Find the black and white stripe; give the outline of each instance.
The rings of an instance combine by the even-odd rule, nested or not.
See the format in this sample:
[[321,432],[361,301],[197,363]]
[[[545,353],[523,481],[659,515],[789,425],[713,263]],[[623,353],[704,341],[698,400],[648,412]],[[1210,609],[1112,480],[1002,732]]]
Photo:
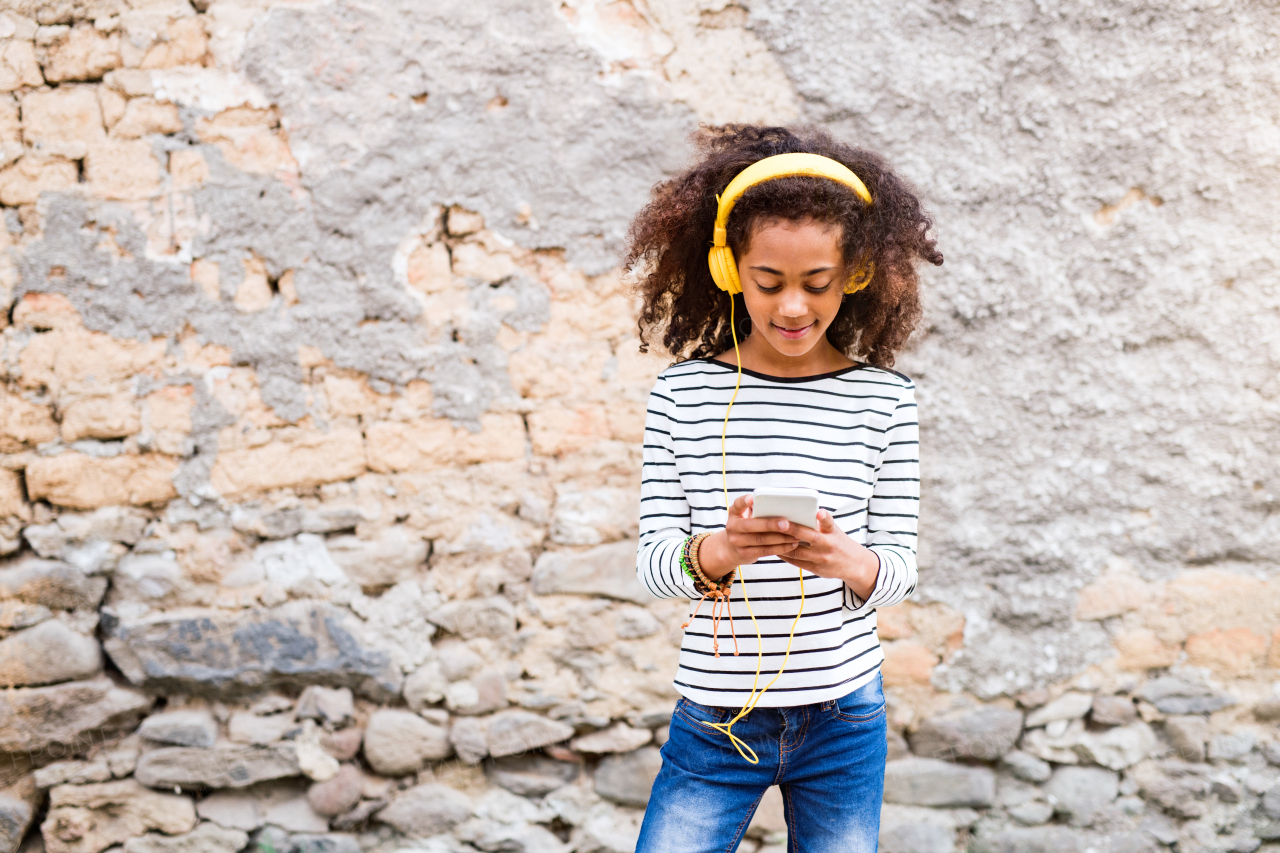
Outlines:
[[[875,678],[883,658],[876,631],[875,609],[901,602],[915,589],[919,479],[918,426],[913,382],[896,372],[860,365],[821,376],[786,379],[745,371],[728,426],[725,463],[729,502],[761,486],[806,487],[820,492],[820,505],[829,510],[854,502],[834,517],[839,527],[877,554],[882,566],[871,598],[861,602],[842,582],[804,573],[804,609],[783,675],[758,704],[773,707],[815,703],[845,695]],[[721,428],[736,379],[736,367],[699,358],[674,365],[660,374],[650,396],[646,423],[637,572],[644,586],[660,597],[701,597],[679,567],[679,550],[687,535],[722,529],[727,517],[721,470]],[[743,599],[744,584],[735,583],[730,607],[741,653],[735,657],[727,619],[719,626],[720,658],[713,656],[710,600],[685,632],[675,684],[680,694],[703,704],[739,707],[749,699],[758,658],[757,636]],[[744,567],[742,575],[763,642],[764,660],[759,680],[761,688],[774,677],[786,651],[788,634],[800,602],[799,570],[775,557]]]

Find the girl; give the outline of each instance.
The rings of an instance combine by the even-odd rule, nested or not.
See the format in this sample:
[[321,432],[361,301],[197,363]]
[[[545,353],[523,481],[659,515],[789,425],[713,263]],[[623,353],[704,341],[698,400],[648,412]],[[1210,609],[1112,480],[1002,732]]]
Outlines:
[[[677,703],[637,847],[643,853],[734,851],[768,786],[781,786],[791,851],[857,853],[876,850],[887,741],[875,610],[904,600],[915,588],[919,472],[916,408],[912,381],[889,368],[920,317],[916,260],[942,264],[927,217],[911,188],[876,155],[840,144],[822,131],[728,125],[695,135],[702,159],[688,172],[658,185],[631,227],[626,264],[640,279],[642,344],[655,332],[679,361],[660,374],[648,402],[637,575],[654,595],[692,599],[674,685],[683,698]],[[821,505],[812,527],[753,515],[751,491],[762,486],[816,489]]]

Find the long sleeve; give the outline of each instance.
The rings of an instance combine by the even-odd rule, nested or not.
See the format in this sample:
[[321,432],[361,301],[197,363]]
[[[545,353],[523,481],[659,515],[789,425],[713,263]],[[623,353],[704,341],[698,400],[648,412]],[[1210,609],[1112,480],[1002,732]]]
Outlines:
[[637,568],[638,579],[653,594],[660,597],[699,599],[701,595],[680,568],[680,553],[684,540],[691,532],[690,508],[678,475],[673,447],[673,431],[677,425],[673,419],[675,404],[663,378],[659,377],[649,398],[644,437]]
[[846,588],[849,604],[853,609],[887,607],[903,601],[915,590],[918,577],[916,557],[919,503],[919,458],[918,417],[913,384],[906,384],[890,419],[868,509],[866,546],[880,559],[880,569],[874,589],[866,601],[861,601]]

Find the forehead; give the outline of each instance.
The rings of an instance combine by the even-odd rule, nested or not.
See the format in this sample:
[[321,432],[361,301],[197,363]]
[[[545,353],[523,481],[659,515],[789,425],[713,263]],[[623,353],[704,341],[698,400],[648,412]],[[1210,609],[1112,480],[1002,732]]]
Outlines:
[[743,257],[784,259],[793,258],[798,261],[809,259],[838,263],[841,258],[841,228],[836,224],[809,219],[801,220],[768,219],[762,221],[753,229]]

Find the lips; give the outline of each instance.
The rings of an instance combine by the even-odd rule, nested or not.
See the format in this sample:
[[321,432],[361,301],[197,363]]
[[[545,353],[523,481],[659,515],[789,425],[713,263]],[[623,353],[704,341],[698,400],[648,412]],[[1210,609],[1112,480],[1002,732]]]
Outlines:
[[802,327],[794,328],[786,328],[773,324],[773,328],[783,337],[787,339],[799,339],[805,336],[812,327],[812,322]]

